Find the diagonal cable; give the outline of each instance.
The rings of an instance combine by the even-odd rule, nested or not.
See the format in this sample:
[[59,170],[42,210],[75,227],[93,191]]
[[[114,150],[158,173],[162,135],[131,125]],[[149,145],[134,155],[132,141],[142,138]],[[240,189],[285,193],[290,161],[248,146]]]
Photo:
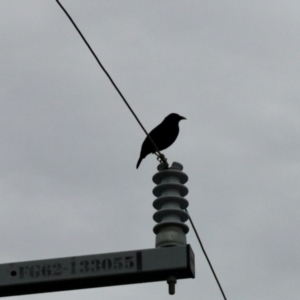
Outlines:
[[157,146],[142,124],[137,116],[125,98],[120,90],[117,86],[108,72],[104,67],[95,53],[80,30],[67,11],[59,1],[60,0],[56,0],[56,1],[61,8],[69,19],[81,37],[92,54],[101,68],[108,78],[122,99],[135,118],[138,123],[145,133],[148,138],[152,143],[158,154],[154,153],[155,154],[160,158],[163,163],[168,167],[168,164],[163,154],[161,154]]
[[[107,71],[104,67],[91,47],[79,29],[76,24],[66,10],[59,1],[60,0],[55,0],[67,16],[87,46],[99,65],[110,81],[124,102],[135,118],[136,120],[147,136],[152,143],[155,148],[157,153],[153,153],[155,154],[161,159],[164,164],[168,167],[168,165],[165,157],[160,152],[158,148],[155,143],[146,130],[129,104],[115,83]],[[189,214],[189,218],[189,219],[193,229],[199,242],[201,248],[205,256],[208,263],[217,283],[222,294],[224,299],[227,300],[224,292],[219,281],[215,272],[202,243],[193,222]],[[185,209],[188,214],[190,213]]]
[[221,292],[224,299],[224,300],[228,300],[227,299],[220,283],[212,265],[206,252],[200,238],[192,220],[186,208],[185,210],[189,216],[189,220],[193,229],[195,233],[201,248],[207,261],[215,279]]

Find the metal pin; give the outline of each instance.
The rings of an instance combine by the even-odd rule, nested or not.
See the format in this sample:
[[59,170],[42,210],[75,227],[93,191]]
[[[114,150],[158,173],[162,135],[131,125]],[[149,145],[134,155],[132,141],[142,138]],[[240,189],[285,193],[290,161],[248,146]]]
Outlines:
[[169,293],[170,295],[174,295],[175,293],[175,285],[177,281],[176,277],[174,276],[170,276],[169,278],[168,276],[167,282],[169,286]]

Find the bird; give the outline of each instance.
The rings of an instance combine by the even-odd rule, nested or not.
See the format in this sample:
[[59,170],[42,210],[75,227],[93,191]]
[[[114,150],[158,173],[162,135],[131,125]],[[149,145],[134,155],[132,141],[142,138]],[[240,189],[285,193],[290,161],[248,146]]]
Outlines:
[[[182,120],[186,120],[186,118],[179,115],[175,113],[171,113],[156,127],[149,133],[150,136],[156,145],[159,151],[166,149],[174,143],[179,133],[179,122]],[[142,145],[140,155],[136,166],[137,170],[141,162],[148,154],[157,152],[157,150],[151,141],[147,136]]]

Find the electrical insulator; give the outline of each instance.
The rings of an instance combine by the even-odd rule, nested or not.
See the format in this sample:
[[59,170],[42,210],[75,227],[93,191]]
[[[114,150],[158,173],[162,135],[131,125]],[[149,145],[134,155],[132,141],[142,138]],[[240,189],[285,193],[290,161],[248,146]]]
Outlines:
[[188,189],[184,184],[188,181],[188,176],[182,172],[183,167],[179,162],[174,162],[170,168],[164,170],[164,165],[161,163],[158,167],[159,172],[153,176],[153,180],[157,185],[153,190],[153,194],[158,198],[154,200],[153,205],[157,212],[153,214],[153,218],[158,224],[154,226],[153,230],[156,235],[156,247],[166,247],[182,245],[186,245],[186,234],[189,230],[188,226],[184,223],[188,220],[188,215],[185,210],[188,206],[188,201],[184,198],[182,198],[188,194]]
[[[188,206],[188,201],[184,198],[188,193],[188,189],[184,185],[188,180],[188,176],[182,172],[183,166],[179,162],[174,162],[171,167],[166,169],[164,165],[160,164],[157,169],[160,171],[153,176],[153,180],[157,185],[153,190],[153,194],[158,198],[154,200],[153,205],[157,212],[154,213],[153,218],[158,224],[154,226],[153,230],[156,235],[156,248],[187,245],[186,236],[189,230],[188,226],[184,222],[188,221],[188,214],[185,210]],[[166,279],[169,286],[169,294],[173,295],[175,292],[176,277],[174,274],[170,274]]]

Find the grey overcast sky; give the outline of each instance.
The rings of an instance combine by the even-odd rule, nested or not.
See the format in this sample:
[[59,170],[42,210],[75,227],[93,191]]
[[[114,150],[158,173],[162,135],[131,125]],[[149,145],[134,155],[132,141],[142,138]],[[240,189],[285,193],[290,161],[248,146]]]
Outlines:
[[[298,300],[300,292],[300,204],[300,198],[300,100],[300,2],[295,0],[227,0],[160,0],[114,0],[100,1],[61,0],[147,129],[152,130],[168,113],[177,112],[188,119],[180,124],[180,134],[175,144],[164,152],[170,162],[181,162],[189,178],[189,210],[229,300]],[[1,0],[0,7],[1,40],[0,99],[0,155],[0,263],[150,248],[155,246],[153,213],[152,176],[156,173],[157,161],[154,155],[148,156],[137,171],[135,168],[144,134],[60,8],[54,0]],[[165,282],[25,296],[16,299],[54,300],[67,299],[170,299]],[[186,236],[196,255],[196,278],[178,281],[176,294],[172,299],[197,299],[218,300],[222,297],[192,231]]]

